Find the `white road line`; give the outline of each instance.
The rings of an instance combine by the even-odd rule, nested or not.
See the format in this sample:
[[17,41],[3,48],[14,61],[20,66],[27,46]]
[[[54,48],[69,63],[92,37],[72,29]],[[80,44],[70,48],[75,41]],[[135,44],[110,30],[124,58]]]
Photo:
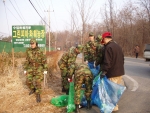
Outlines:
[[[137,59],[133,57],[125,57],[123,58],[135,59]],[[146,60],[143,58],[137,58],[139,60]]]
[[131,91],[136,91],[137,90],[139,86],[137,81],[134,80],[134,79],[127,75],[123,75],[127,78],[130,79],[133,83],[133,87]]
[[142,63],[141,63],[130,61],[125,61],[125,64],[127,62],[136,64],[145,65],[150,65],[145,63],[146,64]]

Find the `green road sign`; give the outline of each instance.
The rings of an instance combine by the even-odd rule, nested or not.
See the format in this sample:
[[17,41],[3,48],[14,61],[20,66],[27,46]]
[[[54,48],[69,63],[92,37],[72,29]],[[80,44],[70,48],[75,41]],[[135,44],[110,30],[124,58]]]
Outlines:
[[30,39],[32,38],[36,38],[39,47],[46,47],[46,37],[45,26],[41,25],[18,25],[16,26],[12,26],[12,39],[13,47],[30,47]]

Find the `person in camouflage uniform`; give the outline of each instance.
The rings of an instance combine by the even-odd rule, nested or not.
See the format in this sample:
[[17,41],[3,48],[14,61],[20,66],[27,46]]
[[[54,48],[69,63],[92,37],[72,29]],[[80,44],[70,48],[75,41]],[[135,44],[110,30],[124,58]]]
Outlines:
[[26,61],[24,67],[24,75],[25,73],[27,78],[26,81],[27,85],[30,89],[31,90],[29,94],[30,95],[34,93],[36,93],[36,100],[37,102],[41,102],[41,100],[40,95],[42,91],[41,87],[41,83],[43,79],[44,74],[47,74],[47,68],[48,70],[47,64],[46,55],[44,55],[43,51],[38,47],[38,43],[37,43],[35,38],[32,38],[30,41],[31,47],[26,50]]
[[78,54],[81,53],[83,48],[82,45],[78,45],[77,47],[71,47],[68,52],[64,53],[59,61],[58,60],[58,65],[61,71],[62,83],[62,92],[66,92],[67,95],[69,92],[69,85],[68,78],[71,79],[72,79],[72,75],[73,73],[72,68],[72,64],[74,64],[76,60]]
[[80,93],[82,88],[82,84],[85,84],[85,94],[87,102],[87,109],[90,109],[91,107],[91,100],[92,86],[93,76],[89,68],[86,64],[82,64],[78,63],[78,65],[76,62],[75,67],[74,77],[75,87],[75,100],[76,108],[75,112],[78,113],[79,113],[79,104],[81,103],[80,98]]
[[101,44],[102,36],[100,35],[98,35],[96,39],[96,55],[95,66],[97,66],[101,64],[102,62],[103,56],[102,55],[102,51],[103,45]]
[[84,46],[84,51],[83,49],[84,57],[84,61],[88,61],[88,64],[90,68],[94,68],[94,63],[96,59],[96,47],[97,43],[95,41],[94,35],[91,31],[89,34],[90,41],[87,42]]

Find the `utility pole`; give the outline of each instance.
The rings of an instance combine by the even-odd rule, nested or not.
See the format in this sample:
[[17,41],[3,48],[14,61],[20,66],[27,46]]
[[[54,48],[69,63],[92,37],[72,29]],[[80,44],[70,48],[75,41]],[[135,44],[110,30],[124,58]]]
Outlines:
[[50,37],[50,5],[49,8],[49,52],[51,51],[50,44],[51,46],[50,42],[51,44]]
[[1,41],[3,36],[3,35],[1,35],[0,38]]
[[56,31],[55,38],[55,52],[57,49],[56,43],[57,39],[57,33]]
[[[49,5],[49,10],[48,10],[44,12],[48,12],[49,23],[48,21],[49,25],[48,28],[49,28],[48,32],[49,30],[49,51],[51,51],[51,43],[50,30],[50,7]],[[54,11],[54,10],[53,9],[53,11]]]

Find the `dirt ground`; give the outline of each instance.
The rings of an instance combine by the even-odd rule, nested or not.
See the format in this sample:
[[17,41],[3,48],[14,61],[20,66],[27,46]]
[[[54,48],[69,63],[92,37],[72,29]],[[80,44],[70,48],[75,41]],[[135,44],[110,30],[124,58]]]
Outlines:
[[[57,65],[57,61],[59,60],[62,55],[62,52],[55,52],[51,54],[47,53],[48,63],[51,68],[50,69],[51,73],[47,75],[47,87],[44,87],[44,83],[42,83],[43,93],[42,91],[41,98],[41,102],[39,103],[36,102],[36,98],[34,94],[30,95],[29,94],[29,90],[27,86],[26,85],[26,77],[23,73],[24,70],[23,69],[22,65],[25,60],[25,58],[20,58],[15,60],[18,62],[17,66],[13,72],[12,67],[7,67],[9,71],[8,72],[4,74],[0,74],[0,113],[66,113],[66,109],[67,108],[63,107],[62,108],[56,107],[50,103],[50,101],[52,98],[63,94],[61,91],[61,82],[60,71]],[[81,62],[81,59],[77,58],[77,62]],[[49,63],[50,61],[50,65]]]

